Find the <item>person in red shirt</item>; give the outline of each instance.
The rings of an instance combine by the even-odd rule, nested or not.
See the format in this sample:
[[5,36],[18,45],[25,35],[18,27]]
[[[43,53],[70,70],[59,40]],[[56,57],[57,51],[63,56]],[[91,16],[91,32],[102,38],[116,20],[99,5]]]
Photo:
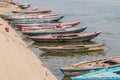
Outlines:
[[[60,24],[56,25],[57,30],[62,30],[63,28],[61,24],[59,23]],[[58,37],[61,38],[63,37],[63,34],[58,34]]]
[[59,23],[60,24],[56,25],[56,28],[62,28],[62,25]]

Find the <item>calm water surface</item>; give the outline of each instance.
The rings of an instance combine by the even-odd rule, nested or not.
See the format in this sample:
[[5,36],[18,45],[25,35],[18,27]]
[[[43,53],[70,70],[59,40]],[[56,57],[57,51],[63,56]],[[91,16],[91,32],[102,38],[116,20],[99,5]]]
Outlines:
[[[66,53],[64,54],[48,52],[49,53],[43,53],[39,52],[39,50],[36,51],[37,55],[40,55],[41,59],[45,64],[59,79],[59,80],[63,79],[64,80],[70,80],[68,79],[63,78],[64,75],[63,75],[59,68],[65,66],[65,65],[81,61],[85,60],[89,60],[97,58],[101,58],[111,56],[119,56],[120,54],[120,33],[120,1],[118,0],[79,0],[25,0],[20,2],[25,2],[30,3],[32,7],[37,7],[41,9],[51,9],[53,12],[54,13],[65,15],[65,18],[60,21],[64,22],[81,21],[83,26],[87,26],[89,27],[85,30],[89,32],[94,31],[102,31],[102,34],[97,37],[90,42],[91,43],[99,43],[104,42],[108,45],[103,49],[105,50],[100,52],[82,53]],[[35,44],[44,45],[50,45],[47,43],[37,43]],[[59,45],[64,44],[62,43],[58,44],[56,45]],[[46,75],[48,76],[52,75],[50,74]],[[71,42],[70,44],[72,44]],[[53,43],[52,45],[54,45]]]

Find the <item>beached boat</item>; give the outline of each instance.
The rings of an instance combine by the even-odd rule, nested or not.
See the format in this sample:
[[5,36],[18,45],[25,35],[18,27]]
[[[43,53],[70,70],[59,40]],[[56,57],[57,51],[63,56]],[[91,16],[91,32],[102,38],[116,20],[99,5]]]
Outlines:
[[[22,33],[29,35],[34,35],[47,34],[63,34],[72,33],[76,33],[84,31],[87,27],[81,27],[83,28],[77,27],[79,28],[70,28],[64,29],[60,28],[60,29],[55,28],[57,29],[50,28],[52,29],[47,29],[33,30],[23,30]],[[50,39],[50,41],[53,36],[53,39],[58,36],[51,35]],[[49,35],[45,36],[46,37]],[[39,37],[38,35],[37,37]]]
[[[28,30],[26,31],[31,30],[35,30],[48,29],[55,29],[56,27],[57,26],[51,27],[41,27],[35,26],[37,27],[21,27],[20,30],[24,32],[24,31]],[[62,26],[61,30],[62,29],[71,28],[73,26]]]
[[6,13],[2,14],[4,13],[0,14],[0,16],[5,19],[12,17],[14,17],[18,16],[16,17],[21,16],[33,16],[46,15],[50,15],[52,14],[53,16],[52,12],[51,14],[50,13],[42,14],[32,14],[34,13],[28,14],[21,13],[17,13],[7,12],[9,13]]
[[49,13],[53,10],[45,10],[33,9],[24,9],[21,11],[12,11],[15,13],[22,13],[26,14],[35,13]]
[[31,11],[40,10],[36,7],[32,8],[22,9],[22,11]]
[[[71,42],[75,41],[73,42],[80,41],[88,41],[94,38],[100,34],[102,32],[90,32],[86,33],[75,33],[69,34],[71,33],[67,34],[63,34],[55,35],[50,34],[52,35],[43,35],[28,37],[31,39],[35,41],[44,42]],[[72,30],[72,32],[73,32],[73,31]]]
[[4,19],[9,20],[18,20],[31,19],[48,19],[62,16],[63,15],[53,14],[49,14],[37,15],[31,15],[33,14],[29,15],[23,15],[25,14],[21,15],[23,14],[19,15],[21,14],[14,16],[9,16]]
[[46,19],[48,18],[38,19],[40,18],[36,19],[28,19],[18,20],[14,20],[10,21],[10,24],[14,24],[12,25],[19,24],[28,24],[41,23],[46,23],[55,22],[60,20],[65,16],[57,16],[59,17],[54,17],[50,18]]
[[56,51],[56,52],[59,51],[57,52],[64,51],[69,50],[67,51],[71,50],[74,51],[72,50],[76,50],[80,52],[85,52],[96,51],[103,50],[102,45],[103,47],[104,43],[98,43],[100,44],[96,44],[84,45],[63,45],[59,46],[61,45],[57,46],[36,46],[38,45],[34,46],[43,50]]
[[80,24],[82,22],[77,21],[79,22],[74,22],[62,23],[64,22],[60,23],[47,23],[35,24],[15,24],[15,26],[22,27],[32,27],[36,26],[41,27],[53,27],[59,24],[63,26],[72,26],[72,27]]
[[30,7],[30,4],[24,3],[20,3],[22,4],[18,4],[18,7],[22,8],[20,9],[25,9]]
[[116,67],[110,68],[107,68],[97,71],[86,74],[80,75],[81,76],[72,77],[71,80],[120,80],[120,66]]
[[29,30],[35,30],[48,29],[52,29],[50,28],[56,29],[58,27],[56,26],[60,25],[60,28],[63,29],[74,27],[75,27],[74,24],[68,25],[64,25],[58,24],[59,25],[54,26],[44,26],[46,27],[38,26],[31,26],[27,27],[29,26],[25,27],[20,27],[21,32],[22,31]]
[[96,71],[107,67],[108,68],[110,68],[120,66],[120,57],[109,57],[107,58],[101,59],[90,61],[81,62],[73,64],[71,64],[60,69],[66,76],[74,76],[87,73],[92,71]]
[[27,15],[27,14],[18,13],[14,13],[9,12],[7,13],[6,13],[2,14],[4,13],[0,14],[0,18],[1,17],[4,19],[6,19],[12,16],[16,16]]
[[3,13],[5,14],[1,13],[0,15],[2,18],[6,18],[7,17],[16,15],[16,14],[9,12],[7,13]]

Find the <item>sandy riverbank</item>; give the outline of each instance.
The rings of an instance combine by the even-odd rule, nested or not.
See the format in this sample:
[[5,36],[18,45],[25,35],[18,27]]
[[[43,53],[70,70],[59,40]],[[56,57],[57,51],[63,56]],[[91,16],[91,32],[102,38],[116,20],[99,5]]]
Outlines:
[[[34,53],[24,42],[19,36],[11,27],[11,26],[7,24],[4,20],[0,19],[0,24],[3,24],[1,25],[0,26],[0,80],[57,80],[57,78],[53,75],[46,75],[46,72],[47,70],[47,74],[53,74],[45,67],[44,67],[42,63]],[[2,13],[7,12],[11,12],[12,10],[16,10],[20,9],[14,6],[9,5],[8,7],[2,7],[0,6],[0,11]],[[5,27],[9,27],[9,32],[7,32],[5,31]],[[2,5],[7,3],[1,3],[0,4],[1,5],[2,4]]]

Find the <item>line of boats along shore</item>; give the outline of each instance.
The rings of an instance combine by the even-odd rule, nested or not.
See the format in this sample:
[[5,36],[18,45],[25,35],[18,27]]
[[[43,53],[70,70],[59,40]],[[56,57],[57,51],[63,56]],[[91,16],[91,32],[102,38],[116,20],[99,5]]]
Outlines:
[[[55,14],[51,13],[51,10],[41,10],[37,8],[33,9],[34,8],[28,8],[31,6],[28,4],[24,4],[10,3],[18,6],[23,9],[20,11],[13,11],[12,13],[8,13],[0,14],[1,17],[6,20],[12,25],[19,27],[23,34],[27,35],[27,38],[29,38],[37,42],[60,42],[58,43],[65,42],[78,42],[89,41],[97,36],[101,33],[100,31],[96,32],[82,32],[88,27],[74,27],[77,25],[81,23],[82,22],[65,22],[67,23],[61,22],[57,22],[60,20],[65,17],[63,15]],[[116,78],[117,76],[117,80],[120,80],[119,77],[120,79],[119,73],[120,75],[120,57],[109,57],[107,58],[97,60],[89,61],[84,61],[77,63],[68,65],[64,67],[60,68],[60,69],[65,75],[66,76],[76,76],[78,77],[73,77],[70,79],[75,80],[98,80],[99,77],[99,80],[110,80],[112,76],[112,80],[116,80]],[[57,50],[55,51],[62,50],[78,50],[82,52],[93,51],[103,50],[103,43],[97,43],[99,44],[81,45],[72,45],[54,46],[39,46],[40,49],[49,50]],[[79,74],[81,76],[78,76]],[[89,73],[90,72],[92,73]],[[87,73],[89,74],[86,74]],[[111,75],[108,75],[109,74]]]

